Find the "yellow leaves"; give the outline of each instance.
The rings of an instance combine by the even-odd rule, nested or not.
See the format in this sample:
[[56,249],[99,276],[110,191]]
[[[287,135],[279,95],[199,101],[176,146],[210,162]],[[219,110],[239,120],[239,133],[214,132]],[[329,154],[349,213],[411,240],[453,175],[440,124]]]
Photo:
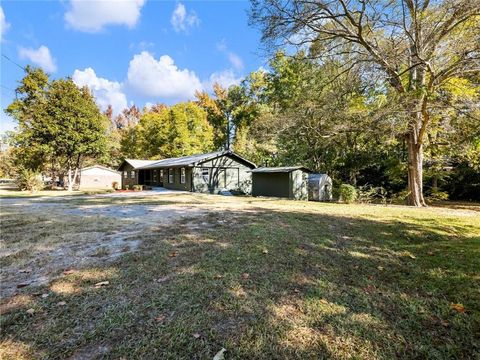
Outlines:
[[443,90],[447,92],[452,96],[454,100],[462,99],[466,100],[467,99],[471,99],[480,96],[480,87],[472,83],[467,79],[454,77],[445,82],[445,83],[442,87]]

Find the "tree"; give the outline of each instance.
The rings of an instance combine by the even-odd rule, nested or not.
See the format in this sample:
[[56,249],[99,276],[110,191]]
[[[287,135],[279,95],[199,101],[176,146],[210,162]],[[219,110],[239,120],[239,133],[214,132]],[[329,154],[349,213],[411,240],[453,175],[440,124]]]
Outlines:
[[196,92],[197,102],[207,113],[207,117],[209,122],[213,128],[214,134],[214,145],[216,149],[230,149],[231,145],[232,127],[232,112],[233,110],[232,105],[229,101],[228,96],[228,89],[224,88],[218,84],[214,84],[213,89],[214,97],[212,97],[206,92]]
[[41,143],[40,139],[35,135],[42,130],[43,119],[47,100],[47,94],[50,83],[48,76],[42,69],[27,66],[25,70],[25,75],[16,90],[17,98],[6,108],[5,112],[14,118],[18,123],[18,131],[11,136],[11,145],[16,168],[24,168],[36,171],[41,171],[45,170],[46,164],[52,160],[52,152],[49,146]]
[[334,178],[349,182],[356,187],[358,178],[363,170],[378,164],[380,159],[387,153],[391,151],[395,138],[384,126],[385,117],[380,111],[386,102],[384,94],[363,84],[361,74],[357,72],[340,73],[338,62],[325,62],[320,64],[308,58],[304,52],[300,52],[291,57],[279,51],[270,62],[271,70],[267,77],[266,98],[274,112],[271,120],[269,133],[277,133],[277,161],[286,165],[303,164],[316,171],[327,172]]
[[162,158],[184,156],[198,153],[211,151],[213,148],[213,130],[207,119],[206,113],[203,109],[193,102],[188,102],[184,103],[179,103],[171,107],[161,106],[157,106],[146,112],[144,112],[136,126],[129,126],[124,134],[122,141],[122,147],[124,154],[130,154],[136,157],[157,159]]
[[[254,95],[254,86],[259,85],[254,82],[259,79],[254,79],[255,75],[251,75],[243,81],[241,85],[233,85],[228,88],[224,88],[218,84],[214,84],[213,88],[214,93],[212,98],[207,92],[196,92],[197,102],[207,113],[207,117],[214,130],[214,140],[215,148],[234,149],[238,151],[239,149],[244,149],[247,139],[248,133],[248,129],[252,123],[259,115],[260,108],[258,99]],[[240,154],[245,151],[239,150]]]
[[391,89],[395,92],[405,111],[403,119],[403,133],[408,149],[408,185],[410,205],[425,206],[423,194],[423,168],[424,146],[428,133],[433,126],[431,112],[435,96],[440,87],[453,78],[462,78],[480,71],[480,2],[469,0],[432,1],[428,0],[399,0],[387,1],[381,0],[363,1],[341,0],[335,1],[321,0],[313,2],[309,0],[252,0],[251,23],[260,27],[263,41],[270,45],[283,46],[288,44],[301,46],[310,45],[310,55],[322,61],[333,58],[345,62],[345,71],[359,65],[370,65],[371,75],[380,70],[384,75]]
[[[60,79],[50,82],[42,70],[27,68],[26,75],[17,89],[17,93],[21,96],[11,103],[6,111],[19,122],[18,135],[16,141],[19,148],[33,154],[42,154],[59,162],[68,172],[68,190],[72,191],[82,160],[87,156],[95,156],[103,153],[106,145],[106,118],[100,112],[92,96],[87,88],[79,89],[70,78]],[[29,168],[35,170],[42,166],[30,161]]]

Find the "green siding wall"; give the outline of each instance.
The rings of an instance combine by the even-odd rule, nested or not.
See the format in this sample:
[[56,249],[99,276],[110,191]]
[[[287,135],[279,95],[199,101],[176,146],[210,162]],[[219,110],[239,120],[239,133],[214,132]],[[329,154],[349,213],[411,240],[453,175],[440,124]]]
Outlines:
[[301,170],[297,170],[288,173],[286,172],[281,173],[277,172],[265,173],[252,173],[253,179],[252,196],[262,196],[279,197],[300,200],[308,200],[308,175]]
[[192,175],[192,168],[185,168],[185,182],[183,185],[181,182],[181,168],[173,168],[174,176],[173,183],[169,183],[169,171],[168,173],[169,168],[163,168],[164,176],[163,183],[163,187],[169,189],[175,190],[190,191],[192,190],[192,181],[191,183]]
[[[252,180],[250,168],[235,160],[227,156],[223,156],[216,159],[204,162],[193,168],[193,184],[192,191],[207,193],[217,193],[223,189],[238,191],[242,192],[246,194],[251,194],[251,188]],[[207,178],[202,175],[202,169],[209,169],[209,174]]]
[[300,170],[296,170],[291,172],[290,173],[291,185],[290,190],[290,194],[289,198],[299,200],[308,200],[308,174]]

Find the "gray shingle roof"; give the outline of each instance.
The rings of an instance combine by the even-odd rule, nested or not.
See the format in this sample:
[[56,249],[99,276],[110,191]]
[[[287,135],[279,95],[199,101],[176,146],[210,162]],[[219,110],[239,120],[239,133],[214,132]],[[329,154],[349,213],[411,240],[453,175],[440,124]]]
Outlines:
[[243,158],[236,154],[231,151],[218,151],[216,152],[207,153],[175,158],[171,158],[160,160],[156,160],[144,165],[138,167],[138,169],[151,169],[165,167],[194,166],[199,163],[213,159],[225,155],[229,155],[234,157],[248,164],[251,168],[255,168],[257,166],[255,164]]
[[302,166],[291,166],[289,167],[262,167],[255,169],[251,170],[252,173],[286,173],[291,172],[297,170],[301,170],[307,172],[312,173],[312,171]]

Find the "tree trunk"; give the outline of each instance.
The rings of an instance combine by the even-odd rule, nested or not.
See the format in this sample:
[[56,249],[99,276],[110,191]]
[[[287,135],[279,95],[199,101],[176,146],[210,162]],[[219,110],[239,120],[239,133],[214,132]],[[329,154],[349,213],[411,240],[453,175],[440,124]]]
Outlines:
[[78,165],[75,169],[74,174],[72,179],[72,183],[71,187],[73,191],[73,186],[75,185],[77,178],[78,172],[78,168],[79,170]]
[[72,178],[72,170],[70,165],[69,164],[68,171],[68,190],[70,193],[73,189]]
[[426,206],[426,204],[423,195],[423,144],[416,141],[415,133],[413,131],[409,134],[408,134],[406,139],[408,151],[408,187],[409,195],[407,201],[408,205],[415,206]]

